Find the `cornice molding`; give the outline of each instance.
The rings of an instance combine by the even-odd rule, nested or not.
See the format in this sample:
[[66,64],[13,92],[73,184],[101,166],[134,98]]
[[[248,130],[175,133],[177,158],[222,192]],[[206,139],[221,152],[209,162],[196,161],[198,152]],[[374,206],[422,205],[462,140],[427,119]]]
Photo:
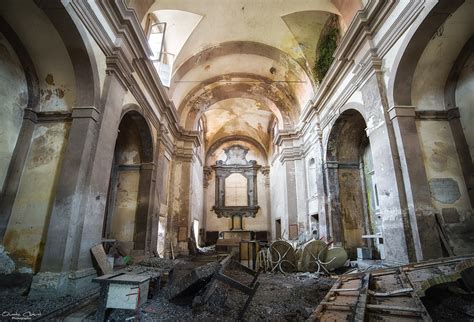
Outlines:
[[443,110],[425,110],[415,111],[414,110],[416,119],[423,120],[430,120],[437,121],[435,120],[444,121],[449,121],[451,120],[460,118],[459,108],[451,108],[453,109]]
[[[73,113],[66,111],[35,111],[31,109],[25,108],[23,118],[31,121],[36,124],[43,123],[58,123],[71,122],[73,119],[78,117],[76,113],[74,116],[74,111],[78,108],[73,109]],[[88,117],[94,118],[90,114]],[[91,107],[96,111],[96,108]],[[97,118],[99,115],[97,112]]]
[[[161,84],[157,71],[148,57],[151,56],[151,50],[148,45],[145,35],[134,11],[128,8],[124,0],[97,0],[97,5],[111,30],[116,35],[115,43],[111,38],[99,19],[98,15],[86,0],[68,0],[70,5],[83,23],[106,57],[107,73],[116,75],[124,88],[130,91],[137,101],[143,108],[144,113],[158,130],[163,126],[167,128],[174,139],[193,143],[196,148],[202,144],[202,140],[197,132],[184,130],[179,124],[175,107],[168,97],[166,91]],[[137,76],[142,84],[139,84],[133,75]]]
[[[400,1],[396,0],[384,1],[371,0],[364,9],[358,12],[354,18],[336,51],[334,61],[311,101],[314,102],[312,108],[305,109],[299,122],[306,122],[313,119],[315,114],[319,115],[322,110],[329,110],[320,120],[322,129],[332,122],[333,117],[339,115],[338,111],[354,93],[374,72],[382,70],[382,57],[388,52],[418,16],[425,6],[425,0],[410,0],[378,43],[374,45],[372,37]],[[354,67],[354,58],[364,41],[369,41],[371,49],[362,59],[358,65]],[[352,72],[353,75],[345,87],[339,92],[343,93],[328,106],[326,104],[343,81]]]

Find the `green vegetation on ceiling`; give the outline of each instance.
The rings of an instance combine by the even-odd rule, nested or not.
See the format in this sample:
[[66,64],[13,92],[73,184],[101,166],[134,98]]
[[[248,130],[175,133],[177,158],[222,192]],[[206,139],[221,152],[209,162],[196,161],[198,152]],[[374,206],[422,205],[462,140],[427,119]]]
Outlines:
[[338,21],[337,16],[333,16],[335,17],[329,18],[328,22],[322,32],[320,38],[318,45],[316,49],[316,57],[315,61],[314,70],[313,69],[315,80],[320,83],[324,77],[327,73],[334,59],[333,55],[336,49],[340,38],[340,34]]

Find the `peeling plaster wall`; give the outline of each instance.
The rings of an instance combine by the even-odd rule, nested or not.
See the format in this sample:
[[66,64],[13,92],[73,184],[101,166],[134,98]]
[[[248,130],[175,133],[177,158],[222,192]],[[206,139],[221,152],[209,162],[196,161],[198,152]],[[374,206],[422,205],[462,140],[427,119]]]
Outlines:
[[132,246],[134,234],[135,222],[135,217],[137,209],[140,177],[138,170],[123,170],[118,172],[117,184],[116,201],[114,207],[114,212],[111,225],[111,237],[119,241],[127,243],[129,247]]
[[42,111],[50,111],[69,110],[74,106],[75,98],[75,75],[69,55],[58,33],[46,15],[31,0],[2,1],[0,5],[0,11],[10,25],[16,32],[29,54],[34,64],[39,81],[40,91],[40,103]]
[[116,180],[113,184],[115,185],[114,190],[116,191],[110,230],[110,238],[116,239],[124,243],[128,249],[132,249],[134,240],[136,216],[139,200],[140,169],[142,145],[139,130],[136,124],[126,114],[122,120],[119,127],[119,132],[116,144]]
[[4,181],[6,177],[7,172],[20,130],[23,119],[23,113],[28,101],[28,90],[25,75],[21,64],[15,52],[4,36],[0,32],[0,195],[2,194]]
[[[450,234],[450,241],[456,254],[472,252],[472,244],[466,243],[471,237],[472,233],[472,227],[474,227],[472,210],[460,166],[449,123],[446,121],[418,121],[417,126],[418,132],[421,133],[420,137],[423,150],[423,156],[429,182],[433,204],[440,214],[455,213],[448,217],[444,215]],[[467,232],[471,229],[471,233]]]
[[[172,162],[169,206],[168,210],[169,216],[168,226],[170,229],[168,232],[168,237],[175,247],[175,252],[187,253],[188,251],[187,241],[178,242],[178,232],[180,227],[190,227],[189,219],[190,203],[190,187],[191,163],[187,161],[177,160]],[[189,230],[188,230],[188,237],[190,232]]]
[[461,122],[467,142],[469,146],[471,157],[474,161],[474,126],[473,128],[474,120],[474,54],[471,54],[470,58],[466,62],[458,78],[455,96],[456,104],[459,109]]
[[270,176],[271,213],[272,217],[271,222],[271,228],[273,239],[276,236],[275,231],[275,221],[281,218],[281,229],[282,237],[288,238],[288,229],[284,228],[288,226],[288,208],[286,200],[286,173],[285,169],[283,165],[280,161],[276,160],[271,167]]
[[198,160],[192,163],[191,176],[191,188],[190,212],[189,231],[191,231],[193,220],[199,220],[199,228],[203,228],[203,205],[204,199],[203,176],[203,168]]
[[474,25],[472,22],[472,12],[474,12],[474,1],[467,1],[452,14],[433,36],[432,40],[427,45],[417,65],[413,79],[412,88],[412,101],[417,110],[445,110],[444,92],[446,81],[449,73],[462,48],[474,32]]
[[[423,158],[429,183],[432,203],[445,220],[449,234],[449,240],[456,254],[469,253],[474,249],[474,241],[469,237],[474,225],[474,220],[458,154],[449,120],[417,120],[417,129],[423,152]],[[470,14],[474,9],[474,1],[467,1],[454,12],[437,31],[424,50],[417,65],[414,75],[412,90],[412,103],[418,111],[437,110],[441,111],[447,108],[445,100],[445,88],[448,77],[461,50],[474,31],[474,25]],[[472,104],[473,100],[472,91],[473,86],[472,75],[472,55],[466,63],[460,74],[456,90],[456,105],[459,109],[461,121],[470,150],[472,156],[473,135],[470,129],[473,121]]]
[[33,134],[32,143],[26,162],[8,226],[3,242],[13,258],[35,269],[38,268],[41,252],[45,239],[49,215],[55,196],[55,186],[67,140],[69,125],[62,123],[46,123],[37,126]]

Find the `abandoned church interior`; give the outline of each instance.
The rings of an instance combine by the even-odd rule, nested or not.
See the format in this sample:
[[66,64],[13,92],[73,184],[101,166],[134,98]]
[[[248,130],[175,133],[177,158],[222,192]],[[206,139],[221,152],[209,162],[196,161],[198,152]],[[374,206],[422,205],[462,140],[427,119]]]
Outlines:
[[159,320],[400,321],[472,321],[474,317],[474,0],[1,0],[0,7],[0,310],[3,319],[60,320]]

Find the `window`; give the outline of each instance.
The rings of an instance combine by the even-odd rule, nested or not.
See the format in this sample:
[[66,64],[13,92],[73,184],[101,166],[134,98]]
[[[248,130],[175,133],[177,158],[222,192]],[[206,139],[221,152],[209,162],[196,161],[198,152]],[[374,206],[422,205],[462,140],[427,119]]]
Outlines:
[[237,173],[233,173],[225,179],[225,201],[224,206],[248,206],[247,178],[242,175],[243,174]]
[[166,27],[167,26],[166,22],[159,22],[157,18],[150,13],[148,23],[148,42],[150,47],[152,51],[152,55],[150,58],[154,65],[157,71],[160,78],[161,82],[164,86],[168,87],[170,86],[172,65],[174,61],[174,55],[166,52],[166,45],[165,41]]

